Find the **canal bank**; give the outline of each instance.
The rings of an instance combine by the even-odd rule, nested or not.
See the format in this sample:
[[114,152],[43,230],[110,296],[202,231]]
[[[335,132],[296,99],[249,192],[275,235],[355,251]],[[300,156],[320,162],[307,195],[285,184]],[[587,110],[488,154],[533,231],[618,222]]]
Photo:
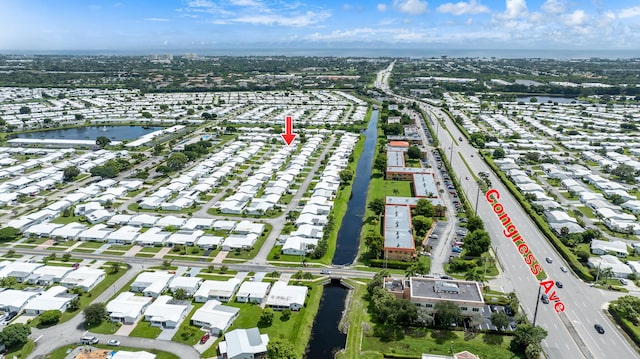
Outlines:
[[[373,157],[377,140],[377,132],[378,110],[373,110],[367,129],[363,132],[365,136],[364,147],[358,161],[350,199],[337,236],[336,252],[333,258],[333,265],[344,265],[354,262],[359,246],[360,231],[362,227],[362,220],[365,210],[367,191],[371,175]],[[349,290],[338,277],[330,280],[324,288],[319,307],[312,328],[311,336],[304,358],[309,359],[323,359],[332,358],[336,353],[345,347],[347,336],[339,327],[344,315],[346,299]]]
[[374,152],[377,140],[377,125],[379,110],[372,110],[371,117],[367,129],[364,131],[365,139],[363,151],[360,157],[357,165],[350,198],[347,207],[347,211],[343,219],[337,236],[336,249],[332,263],[334,265],[347,265],[354,262],[359,246],[360,233],[366,206],[367,192],[371,176]]

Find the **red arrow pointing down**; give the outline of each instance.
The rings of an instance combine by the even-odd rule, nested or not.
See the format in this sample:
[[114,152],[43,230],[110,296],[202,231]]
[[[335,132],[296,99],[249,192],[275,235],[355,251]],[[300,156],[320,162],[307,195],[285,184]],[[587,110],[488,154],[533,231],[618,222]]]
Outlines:
[[285,133],[280,134],[285,142],[289,147],[297,135],[293,133],[293,121],[291,116],[286,116],[285,119]]

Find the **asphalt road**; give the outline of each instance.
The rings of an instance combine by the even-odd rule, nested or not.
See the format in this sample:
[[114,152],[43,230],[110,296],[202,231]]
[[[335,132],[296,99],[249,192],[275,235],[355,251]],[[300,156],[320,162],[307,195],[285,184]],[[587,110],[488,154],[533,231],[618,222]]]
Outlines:
[[[564,273],[560,270],[560,266],[569,267],[542,234],[537,227],[512,196],[483,161],[478,160],[478,151],[467,143],[466,139],[458,140],[462,135],[447,115],[435,108],[429,107],[438,117],[442,118],[452,135],[442,128],[438,130],[440,142],[445,154],[450,157],[453,169],[458,177],[466,176],[473,178],[461,156],[475,174],[481,171],[489,172],[492,185],[501,193],[500,201],[544,270],[550,279],[560,281],[565,285],[563,289],[554,288],[566,308],[562,315],[555,312],[552,304],[540,304],[536,322],[550,333],[542,344],[549,359],[564,358],[570,359],[579,358],[640,358],[637,349],[630,344],[625,337],[603,311],[607,302],[625,294],[592,288],[570,272]],[[478,213],[485,223],[485,229],[491,234],[493,247],[505,269],[506,275],[515,290],[528,317],[533,319],[538,289],[538,281],[524,262],[515,245],[503,235],[503,227],[490,205],[481,194],[479,198]],[[474,207],[477,190],[477,184],[469,183],[462,186]],[[597,322],[605,328],[605,334],[598,334],[593,327]],[[544,261],[546,257],[553,257],[553,265]]]

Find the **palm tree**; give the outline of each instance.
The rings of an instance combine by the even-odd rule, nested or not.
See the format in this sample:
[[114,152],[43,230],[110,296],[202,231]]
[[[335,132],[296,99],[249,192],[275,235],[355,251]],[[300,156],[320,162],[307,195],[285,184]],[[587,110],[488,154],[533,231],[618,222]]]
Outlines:
[[465,274],[465,280],[478,282],[483,283],[485,282],[485,277],[482,271],[477,269],[469,269]]
[[409,267],[408,266],[405,272],[405,275],[407,278],[416,276],[418,267],[417,267],[416,263],[412,263]]

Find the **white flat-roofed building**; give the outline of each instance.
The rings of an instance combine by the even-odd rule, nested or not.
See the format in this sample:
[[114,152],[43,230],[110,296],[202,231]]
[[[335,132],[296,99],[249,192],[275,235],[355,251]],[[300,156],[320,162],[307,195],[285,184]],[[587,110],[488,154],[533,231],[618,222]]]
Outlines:
[[317,238],[310,238],[298,236],[290,235],[285,241],[282,247],[281,251],[283,254],[294,255],[305,255],[312,251],[318,243],[319,239]]
[[273,308],[275,310],[279,310],[290,309],[298,312],[304,305],[308,291],[307,286],[293,286],[281,281],[279,281],[274,283],[266,300],[266,306]]
[[615,240],[611,241],[605,241],[593,239],[590,245],[591,252],[598,255],[602,255],[606,254],[610,252],[615,253],[619,257],[626,257],[628,254],[628,248],[625,242]]
[[18,262],[8,262],[0,271],[0,278],[11,277],[15,278],[17,282],[21,283],[27,279],[36,269],[44,265],[40,263]]
[[130,290],[133,292],[142,292],[145,296],[157,298],[168,286],[169,281],[176,275],[163,271],[158,271],[154,272],[141,272],[131,285]]
[[142,246],[148,247],[159,246],[163,246],[166,240],[172,233],[163,231],[162,228],[153,227],[146,231],[147,232],[140,233],[136,239],[136,243]]
[[183,227],[187,221],[187,219],[174,216],[164,216],[159,219],[154,225],[156,227],[164,228],[170,226],[179,229]]
[[60,286],[53,286],[40,295],[29,300],[24,307],[25,313],[32,315],[38,315],[49,310],[57,310],[64,312],[72,300],[77,297],[77,294],[72,294],[67,292],[67,288]]
[[133,215],[119,214],[112,216],[107,222],[108,227],[109,226],[115,226],[124,225],[128,223],[133,217]]
[[259,236],[255,234],[249,234],[241,235],[235,234],[231,235],[225,239],[222,245],[222,250],[229,251],[237,249],[248,249],[253,246]]
[[257,235],[261,234],[263,230],[265,225],[261,223],[252,222],[247,220],[242,220],[244,221],[239,222],[233,230],[235,233],[242,234],[248,234],[252,233]]
[[196,302],[206,302],[210,300],[217,300],[223,302],[229,302],[238,289],[240,284],[240,280],[236,278],[230,278],[229,280],[225,281],[207,280],[203,282],[195,293],[194,296]]
[[111,230],[107,228],[106,224],[98,224],[83,231],[78,234],[78,239],[85,241],[95,241],[102,242],[106,241],[107,236],[111,233]]
[[238,222],[237,221],[229,220],[216,220],[213,224],[213,228],[216,230],[222,230],[230,232],[231,231],[235,228]]
[[481,287],[479,283],[470,281],[450,280],[416,277],[409,277],[411,278],[396,280],[397,279],[386,278],[384,284],[385,289],[397,297],[406,299],[417,306],[426,308],[432,314],[435,304],[447,301],[457,305],[461,310],[463,315],[470,316],[476,313],[482,313],[485,304],[483,299]]
[[217,300],[209,300],[200,308],[195,312],[191,318],[191,323],[196,326],[198,326],[214,335],[219,335],[230,327],[239,314],[239,308],[221,305],[221,302]]
[[63,240],[75,240],[79,238],[80,233],[87,229],[86,225],[76,222],[72,222],[67,224],[62,227],[55,229],[51,234],[51,238],[58,240],[58,239]]
[[73,268],[64,266],[52,266],[47,265],[36,268],[25,280],[28,284],[33,284],[46,286],[50,285],[54,283],[59,283],[67,274],[73,270]]
[[152,301],[152,298],[144,296],[137,296],[131,292],[122,292],[113,300],[108,303],[106,307],[107,312],[113,322],[120,322],[124,324],[134,324],[140,316]]
[[159,217],[147,214],[142,214],[134,216],[130,219],[128,224],[131,226],[138,227],[153,227],[155,224],[159,219]]
[[218,349],[225,359],[247,359],[260,358],[266,354],[269,338],[267,334],[260,334],[258,328],[243,329],[236,329],[226,333],[224,337],[225,340],[220,342]]
[[104,270],[100,269],[91,268],[82,266],[75,270],[71,272],[60,281],[61,285],[69,288],[73,288],[77,287],[81,288],[87,292],[94,288],[98,283],[104,279],[105,275]]
[[204,230],[211,229],[216,221],[215,219],[209,218],[191,218],[186,221],[182,228],[188,230]]
[[182,230],[182,231],[174,233],[169,236],[165,242],[168,246],[182,245],[193,246],[197,241],[204,233],[202,230],[195,230],[191,231],[187,230]]
[[0,310],[7,312],[20,312],[24,307],[28,301],[40,295],[42,293],[39,291],[25,291],[10,289],[8,289],[0,292]]
[[160,296],[147,307],[144,312],[144,319],[150,322],[151,326],[166,328],[173,328],[177,327],[187,314],[190,306],[188,301],[179,301],[175,300],[170,296]]
[[264,300],[268,293],[271,287],[271,283],[267,282],[258,282],[245,281],[241,285],[236,294],[236,301],[246,303],[248,302],[261,304]]
[[57,224],[46,222],[47,223],[42,223],[34,225],[25,230],[24,233],[25,235],[30,236],[47,237],[51,235],[54,230],[63,226],[62,224]]
[[176,290],[181,289],[185,291],[188,296],[193,296],[196,292],[202,283],[204,279],[196,277],[186,277],[176,277],[172,278],[169,284],[169,288],[173,294]]
[[622,262],[618,257],[610,255],[603,255],[599,257],[589,257],[588,262],[589,267],[594,268],[600,268],[600,271],[605,270],[603,269],[611,268],[614,276],[618,278],[626,278],[633,273],[632,269],[627,265]]
[[224,240],[224,238],[223,237],[207,235],[203,235],[197,239],[196,245],[201,248],[206,250],[210,249],[214,249],[221,245],[221,244]]
[[107,241],[110,243],[121,244],[132,244],[135,240],[139,233],[140,228],[126,225],[121,227],[115,231],[110,233],[107,237]]

